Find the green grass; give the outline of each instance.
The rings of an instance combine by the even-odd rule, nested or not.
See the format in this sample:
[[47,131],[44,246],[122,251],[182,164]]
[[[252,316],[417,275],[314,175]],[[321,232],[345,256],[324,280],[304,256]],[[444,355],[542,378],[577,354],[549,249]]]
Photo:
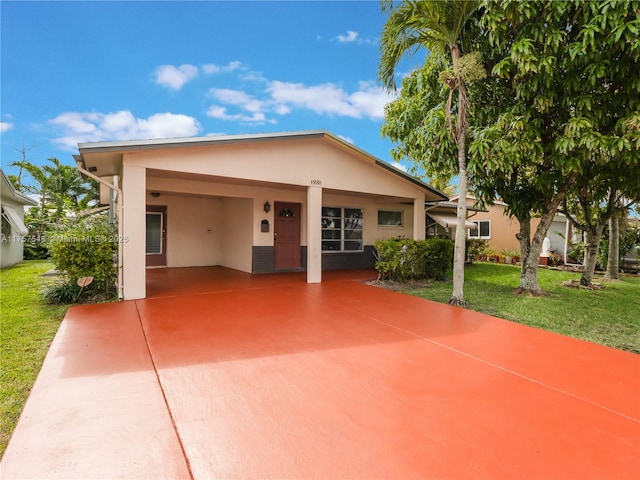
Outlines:
[[40,277],[41,274],[52,268],[52,263],[45,261],[28,261],[14,267],[3,269],[0,273],[0,440],[0,456],[4,453],[9,439],[37,376],[52,340],[68,307],[47,305],[43,300],[42,289],[53,280],[49,277]]
[[[563,287],[561,282],[571,279],[578,279],[580,275],[576,273],[539,269],[538,274],[539,285],[551,296],[543,297],[517,296],[513,293],[519,282],[520,268],[515,266],[482,263],[466,267],[464,293],[470,309],[535,327],[633,352],[640,353],[640,277],[623,277],[620,282],[604,283],[605,288],[601,290],[574,289]],[[443,303],[447,301],[451,293],[452,285],[450,281],[433,283],[429,288],[404,292]]]

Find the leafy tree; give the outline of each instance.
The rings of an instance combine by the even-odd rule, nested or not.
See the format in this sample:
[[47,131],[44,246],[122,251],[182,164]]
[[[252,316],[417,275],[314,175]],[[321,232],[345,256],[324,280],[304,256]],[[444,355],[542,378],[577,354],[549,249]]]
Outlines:
[[[492,100],[483,112],[482,124],[470,149],[477,160],[472,173],[481,197],[489,204],[499,195],[509,206],[509,213],[519,220],[522,268],[519,290],[536,294],[542,293],[537,281],[537,268],[542,242],[556,212],[576,182],[581,185],[589,180],[589,171],[604,175],[605,164],[623,178],[637,173],[640,141],[638,114],[640,102],[640,44],[637,40],[640,3],[609,0],[598,2],[528,2],[485,0],[482,25],[487,37],[482,39],[484,59],[491,67],[491,84],[486,87]],[[533,214],[540,216],[540,223],[531,237],[530,221]]]
[[[518,220],[522,264],[519,291],[537,294],[542,293],[537,281],[537,267],[542,244],[552,220],[576,182],[617,177],[625,181],[637,177],[640,136],[639,104],[640,100],[640,44],[637,40],[640,2],[619,2],[612,0],[597,2],[521,2],[509,0],[484,0],[478,15],[468,25],[473,50],[479,51],[491,74],[487,81],[475,83],[469,92],[471,105],[477,106],[471,117],[468,168],[475,195],[490,206],[498,197],[509,205],[507,212]],[[429,58],[423,69],[405,78],[400,98],[387,108],[386,134],[392,131],[400,145],[393,154],[422,159],[427,172],[439,170],[448,175],[442,163],[452,145],[445,143],[442,133],[443,118],[436,113],[443,96],[434,86],[435,65],[429,65]],[[532,232],[531,218],[540,217],[539,226]]]
[[[391,11],[383,29],[381,40],[381,55],[379,69],[379,78],[387,89],[395,89],[395,70],[402,57],[420,47],[424,47],[433,52],[443,53],[448,50],[452,62],[439,75],[440,81],[448,87],[449,94],[444,106],[444,121],[448,131],[457,146],[457,158],[460,196],[458,202],[454,260],[453,291],[448,303],[462,306],[466,305],[463,292],[466,230],[465,225],[467,210],[466,198],[467,190],[467,143],[469,99],[467,93],[467,84],[483,77],[484,71],[479,61],[479,57],[473,54],[462,56],[461,41],[466,24],[479,4],[475,1],[452,0],[448,1],[404,0],[394,7],[391,1],[382,2],[384,7]],[[458,91],[457,104],[453,106],[453,93]],[[457,110],[456,122],[452,120],[452,109]]]

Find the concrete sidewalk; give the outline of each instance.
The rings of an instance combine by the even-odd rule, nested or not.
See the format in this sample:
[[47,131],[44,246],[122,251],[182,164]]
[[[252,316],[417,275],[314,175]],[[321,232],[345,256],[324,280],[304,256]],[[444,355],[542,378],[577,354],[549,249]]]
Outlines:
[[[229,271],[200,270],[152,273],[167,276],[153,298],[134,302],[72,307],[61,325],[3,459],[0,472],[1,478],[289,478],[445,478],[449,479],[556,478],[635,478],[640,470],[640,356],[546,332],[469,311],[364,285],[362,273],[328,275],[322,284],[308,285],[300,275],[249,276]],[[185,285],[186,278],[197,279],[192,290]]]

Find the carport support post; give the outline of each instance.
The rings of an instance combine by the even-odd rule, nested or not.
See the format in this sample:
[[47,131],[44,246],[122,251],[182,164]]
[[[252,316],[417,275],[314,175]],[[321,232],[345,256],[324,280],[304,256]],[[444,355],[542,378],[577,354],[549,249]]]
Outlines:
[[307,193],[307,283],[320,283],[322,279],[322,243],[321,239],[322,231],[321,227],[322,213],[322,187],[318,186],[309,186]]
[[125,300],[140,299],[146,297],[146,168],[128,165],[125,157],[122,173],[123,211],[123,231],[119,233],[125,237],[122,244],[123,252],[123,295]]
[[414,216],[413,221],[413,236],[414,240],[424,240],[426,235],[426,223],[425,202],[424,198],[414,198],[414,207],[413,212]]

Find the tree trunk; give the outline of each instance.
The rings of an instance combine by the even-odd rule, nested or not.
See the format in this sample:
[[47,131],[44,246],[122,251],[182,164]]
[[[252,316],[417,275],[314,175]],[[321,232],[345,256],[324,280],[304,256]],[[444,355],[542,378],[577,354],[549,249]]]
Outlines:
[[604,280],[610,281],[619,280],[619,263],[620,223],[620,214],[614,214],[609,220],[609,239],[608,256],[607,267]]
[[520,227],[518,238],[520,243],[521,259],[521,272],[519,286],[515,293],[525,293],[538,296],[543,294],[542,289],[538,286],[537,273],[539,259],[542,243],[536,246],[531,240],[530,233],[530,218],[525,219],[519,219]]
[[532,240],[530,236],[530,218],[519,219],[520,227],[518,238],[520,242],[522,267],[519,286],[515,293],[521,294],[523,293],[538,296],[545,295],[538,283],[537,274],[543,242],[547,234],[557,210],[551,209],[543,214],[534,235]]
[[453,279],[453,291],[447,303],[453,305],[462,306],[466,306],[467,302],[464,299],[463,286],[464,288],[464,274],[466,247],[467,189],[468,180],[466,166],[466,132],[461,132],[458,146],[459,182],[459,194],[457,206],[457,217],[454,252]]
[[[464,82],[460,77],[458,81],[458,112],[454,138],[458,147],[458,160],[459,194],[457,206],[457,218],[454,251],[453,278],[453,290],[447,304],[466,307],[467,303],[464,298],[464,272],[466,252],[466,240],[467,234],[466,230],[468,178],[466,164],[467,109],[466,88]],[[455,44],[451,49],[452,65],[456,65],[461,55],[460,48]],[[450,115],[449,110],[445,114]]]
[[585,231],[585,237],[586,241],[584,254],[585,256],[584,270],[580,279],[580,285],[585,286],[591,286],[596,265],[600,240],[605,224],[599,222],[595,227],[595,228]]

